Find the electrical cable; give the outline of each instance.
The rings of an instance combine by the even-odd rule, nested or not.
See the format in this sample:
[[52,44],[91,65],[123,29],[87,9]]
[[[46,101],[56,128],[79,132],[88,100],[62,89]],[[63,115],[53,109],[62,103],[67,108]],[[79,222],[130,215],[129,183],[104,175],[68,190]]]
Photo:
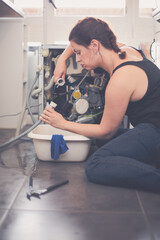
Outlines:
[[56,6],[52,0],[49,0],[49,1],[53,6],[56,10],[57,8]]
[[88,118],[93,117],[95,117],[103,113],[103,111],[93,114],[85,115],[82,116],[87,118],[88,116]]
[[85,79],[89,73],[91,71],[88,70],[82,79],[78,84],[76,87],[77,88],[80,86]]
[[13,114],[11,114],[1,115],[0,118],[8,117],[17,116],[21,114],[21,112]]
[[[22,113],[20,112],[18,113],[12,114],[0,115],[0,118],[6,117],[10,117],[20,115]],[[30,106],[30,108],[37,107],[38,107],[43,104],[36,104],[38,105],[34,105]],[[27,108],[26,106],[25,110],[29,109]]]

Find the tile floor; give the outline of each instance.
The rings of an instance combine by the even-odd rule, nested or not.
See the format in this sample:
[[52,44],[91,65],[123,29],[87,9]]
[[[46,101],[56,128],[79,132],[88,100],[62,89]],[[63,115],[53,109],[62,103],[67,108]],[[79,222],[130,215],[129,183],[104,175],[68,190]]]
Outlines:
[[[75,163],[63,163],[45,162],[37,160],[33,145],[31,141],[20,141],[11,145],[0,153],[0,240],[16,240],[20,239],[27,240],[160,240],[160,195],[146,192],[97,185],[87,181],[84,170],[85,162]],[[30,201],[26,197],[26,192],[28,191],[29,177],[33,172],[33,187],[36,189],[41,189],[65,180],[69,180],[69,183],[59,188],[44,195],[40,199],[32,197]],[[14,132],[11,130],[4,130],[0,129],[0,145],[12,136]]]

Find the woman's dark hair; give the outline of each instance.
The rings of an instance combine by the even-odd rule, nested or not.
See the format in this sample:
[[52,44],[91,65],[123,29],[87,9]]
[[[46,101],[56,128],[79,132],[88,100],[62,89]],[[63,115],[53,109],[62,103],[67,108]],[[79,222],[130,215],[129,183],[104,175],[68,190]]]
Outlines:
[[78,22],[73,28],[70,33],[69,37],[69,41],[71,41],[71,40],[80,45],[87,47],[89,46],[93,38],[99,41],[105,48],[110,49],[117,53],[121,59],[124,59],[126,55],[126,53],[125,51],[121,51],[117,44],[116,37],[115,35],[110,28],[107,23],[99,19],[92,17],[88,17],[78,21]]

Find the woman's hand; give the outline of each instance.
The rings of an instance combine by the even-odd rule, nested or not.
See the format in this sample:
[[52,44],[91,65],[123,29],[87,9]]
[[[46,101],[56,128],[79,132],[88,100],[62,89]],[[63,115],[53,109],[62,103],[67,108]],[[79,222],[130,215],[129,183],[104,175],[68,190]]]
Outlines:
[[67,70],[67,66],[66,61],[59,59],[57,62],[54,72],[54,82],[57,83],[58,79],[61,78],[65,81],[65,78]]
[[65,81],[65,78],[67,70],[67,65],[66,63],[67,59],[73,55],[73,51],[72,50],[71,45],[68,45],[68,46],[61,55],[58,59],[54,72],[54,82],[57,83],[57,81],[60,77],[61,78]]
[[64,119],[62,115],[57,112],[52,108],[46,108],[41,115],[40,120],[41,120],[46,123],[51,125],[52,126],[57,128],[64,129],[64,125],[67,120]]

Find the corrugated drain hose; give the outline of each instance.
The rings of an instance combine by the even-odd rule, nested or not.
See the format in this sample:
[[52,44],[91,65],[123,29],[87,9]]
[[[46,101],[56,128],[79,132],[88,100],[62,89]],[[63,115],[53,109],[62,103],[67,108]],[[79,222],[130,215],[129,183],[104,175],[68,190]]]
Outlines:
[[6,147],[12,143],[18,140],[27,134],[31,131],[43,121],[39,120],[35,123],[35,124],[25,131],[18,136],[14,138],[12,138],[8,141],[1,145],[0,146],[0,150]]
[[26,104],[32,118],[32,120],[34,123],[31,127],[19,135],[13,138],[12,138],[8,141],[1,145],[0,146],[0,150],[1,150],[9,145],[14,142],[18,140],[23,137],[31,131],[43,121],[39,120],[36,122],[35,122],[30,109],[29,100],[31,93],[33,87],[37,81],[39,77],[40,68],[37,68],[35,80],[34,80],[32,85],[27,95],[27,102]]

